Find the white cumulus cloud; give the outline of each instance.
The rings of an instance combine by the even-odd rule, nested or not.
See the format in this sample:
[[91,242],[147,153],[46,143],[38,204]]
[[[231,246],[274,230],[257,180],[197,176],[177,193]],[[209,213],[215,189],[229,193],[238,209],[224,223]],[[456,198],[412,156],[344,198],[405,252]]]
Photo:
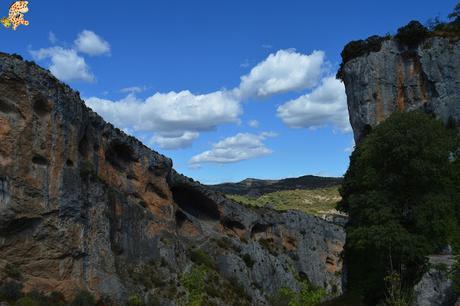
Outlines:
[[349,132],[351,129],[349,121],[345,90],[343,83],[333,77],[328,77],[323,79],[321,85],[314,89],[311,93],[303,95],[280,106],[277,110],[277,114],[287,126],[294,128],[316,128],[329,125],[344,132]]
[[259,135],[247,133],[238,133],[237,135],[226,138],[214,144],[211,150],[205,151],[192,157],[188,163],[192,166],[196,166],[205,163],[216,163],[221,164],[228,163],[232,163],[255,158],[262,156],[271,154],[273,151],[266,147],[263,141],[269,137],[275,137],[276,133],[263,133]]
[[106,53],[110,53],[110,44],[95,33],[95,32],[87,30],[83,30],[78,36],[74,43],[76,48],[79,52],[88,54],[92,56],[97,55],[101,55]]
[[191,146],[194,140],[196,140],[199,136],[199,132],[193,132],[187,131],[183,132],[170,134],[168,133],[160,133],[151,138],[151,143],[159,146],[160,148],[169,150],[185,148]]
[[90,82],[94,81],[94,77],[84,58],[77,54],[76,50],[61,48],[63,47],[55,46],[57,47],[44,48],[37,50],[31,50],[30,52],[34,58],[34,59],[39,60],[49,59],[51,63],[49,69],[54,76],[63,81],[83,81]]
[[86,99],[86,104],[101,115],[106,120],[121,128],[127,128],[137,131],[158,133],[153,137],[152,141],[164,148],[183,147],[192,143],[198,136],[198,132],[212,130],[222,124],[239,122],[239,117],[242,111],[240,103],[225,92],[218,91],[201,95],[195,95],[188,91],[157,93],[144,100],[139,100],[132,94],[119,101],[114,101],[93,97]]
[[275,53],[269,55],[266,59],[255,66],[248,74],[241,77],[241,81],[239,87],[234,90],[235,95],[243,99],[251,97],[263,98],[274,94],[303,89],[311,88],[317,85],[323,72],[323,67],[325,55],[323,51],[315,51],[309,55],[299,53],[293,50],[280,50]]

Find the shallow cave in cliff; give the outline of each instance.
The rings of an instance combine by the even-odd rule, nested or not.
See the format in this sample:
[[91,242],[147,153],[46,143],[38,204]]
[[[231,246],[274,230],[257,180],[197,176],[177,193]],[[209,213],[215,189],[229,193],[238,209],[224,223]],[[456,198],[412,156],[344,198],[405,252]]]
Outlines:
[[254,225],[251,230],[251,237],[254,237],[256,234],[268,232],[267,231],[270,229],[272,225],[268,224],[264,224],[258,223]]
[[189,221],[188,217],[181,211],[179,209],[175,214],[175,218],[176,224],[180,227],[187,221]]
[[33,109],[36,114],[41,117],[45,116],[50,113],[52,108],[50,104],[45,98],[41,96],[38,96],[34,98],[33,103]]
[[215,221],[220,220],[220,213],[217,206],[215,202],[208,198],[198,191],[191,187],[182,185],[183,186],[177,186],[172,188],[173,198],[176,204],[185,212],[193,216],[202,220]]
[[7,113],[11,113],[15,111],[15,107],[7,102],[1,99],[0,100],[0,112]]
[[108,149],[106,150],[105,155],[106,160],[110,162],[114,167],[121,169],[125,169],[127,163],[134,162],[138,160],[138,158],[132,148],[128,145],[120,142],[115,141],[110,144]]
[[241,230],[245,230],[246,229],[244,225],[240,222],[235,220],[231,220],[231,219],[226,218],[221,222],[223,226],[229,229],[233,230],[237,229]]
[[44,166],[48,165],[49,163],[48,159],[41,155],[35,154],[32,159],[32,163],[33,163],[37,165]]

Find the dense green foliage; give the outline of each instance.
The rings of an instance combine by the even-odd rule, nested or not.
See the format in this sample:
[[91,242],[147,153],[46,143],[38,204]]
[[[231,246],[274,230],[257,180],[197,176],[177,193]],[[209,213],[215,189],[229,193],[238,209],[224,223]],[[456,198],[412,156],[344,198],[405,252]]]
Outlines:
[[181,283],[187,290],[188,294],[187,301],[187,305],[194,306],[201,306],[204,300],[205,294],[205,281],[207,273],[207,268],[203,265],[199,266],[193,266],[189,272],[184,273],[181,279]]
[[357,290],[364,295],[367,304],[374,304],[385,295],[385,277],[397,270],[404,287],[411,287],[423,271],[426,255],[438,252],[449,244],[458,249],[460,236],[459,216],[460,190],[460,160],[454,161],[458,146],[458,139],[452,130],[448,130],[438,121],[420,112],[396,113],[378,126],[357,147],[350,159],[350,166],[346,174],[340,191],[342,198],[338,208],[348,213],[350,218],[347,228],[346,256],[349,267],[349,283],[352,290]]
[[349,42],[344,48],[341,54],[342,59],[342,63],[338,71],[337,76],[338,79],[342,79],[343,75],[343,65],[347,62],[355,58],[369,54],[371,52],[376,52],[380,51],[383,41],[387,40],[392,37],[388,35],[384,37],[378,36],[372,36],[365,40],[358,40]]
[[65,301],[64,296],[58,292],[52,292],[46,295],[37,291],[32,291],[25,294],[21,291],[23,287],[21,283],[14,281],[7,281],[0,285],[0,302],[6,302],[16,306],[63,306],[67,305],[74,306],[96,306],[96,301],[93,295],[86,291],[79,291],[75,297],[70,303]]
[[199,265],[203,265],[211,269],[215,269],[216,265],[213,258],[207,253],[200,249],[196,249],[198,250],[191,250],[190,255],[191,260],[195,263]]
[[396,35],[395,34],[395,39],[401,44],[410,47],[416,47],[427,38],[430,36],[429,30],[418,21],[412,20],[414,21],[409,22],[406,26],[399,28]]
[[301,287],[300,291],[297,292],[290,288],[282,288],[274,295],[269,299],[270,305],[275,306],[315,306],[319,305],[321,301],[326,295],[325,289],[315,287],[306,280],[305,280],[300,283]]

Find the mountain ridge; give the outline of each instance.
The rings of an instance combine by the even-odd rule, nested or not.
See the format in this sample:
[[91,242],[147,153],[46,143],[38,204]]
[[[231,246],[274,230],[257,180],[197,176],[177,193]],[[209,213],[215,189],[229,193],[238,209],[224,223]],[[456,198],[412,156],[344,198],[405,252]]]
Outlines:
[[314,189],[325,188],[340,185],[342,178],[338,177],[325,177],[310,175],[304,175],[304,176],[274,180],[257,179],[253,178],[247,178],[239,182],[233,183],[223,183],[211,185],[206,185],[206,187],[214,191],[219,192],[224,194],[237,195],[256,197],[269,193],[280,191],[300,189]]

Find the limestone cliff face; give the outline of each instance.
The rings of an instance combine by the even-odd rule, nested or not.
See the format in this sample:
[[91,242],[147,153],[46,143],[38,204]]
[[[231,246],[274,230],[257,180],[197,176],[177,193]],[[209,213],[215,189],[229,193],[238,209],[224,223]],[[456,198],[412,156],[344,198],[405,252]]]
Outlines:
[[445,38],[435,37],[427,40],[414,49],[401,46],[393,39],[383,41],[381,50],[377,52],[371,52],[366,55],[355,58],[345,63],[342,70],[342,76],[346,89],[350,119],[356,141],[359,142],[368,130],[387,118],[392,113],[398,110],[402,111],[420,109],[433,113],[439,118],[446,122],[451,118],[459,125],[460,121],[460,41],[451,41]]
[[[206,295],[209,303],[224,305],[238,302],[265,306],[268,297],[283,287],[299,288],[299,279],[307,278],[314,284],[322,287],[332,294],[340,294],[342,290],[342,265],[341,256],[345,235],[342,227],[299,212],[280,213],[270,210],[254,210],[232,202],[173,170],[171,160],[149,149],[136,139],[121,132],[85,106],[78,93],[58,81],[47,71],[16,56],[0,54],[0,270],[8,264],[17,266],[21,273],[24,290],[59,291],[70,299],[77,288],[89,289],[106,303],[122,304],[128,296],[136,294],[146,301],[159,301],[165,305],[174,305],[186,298],[186,289],[180,277],[194,265],[205,262],[211,269]],[[0,285],[8,276],[0,272]]]

